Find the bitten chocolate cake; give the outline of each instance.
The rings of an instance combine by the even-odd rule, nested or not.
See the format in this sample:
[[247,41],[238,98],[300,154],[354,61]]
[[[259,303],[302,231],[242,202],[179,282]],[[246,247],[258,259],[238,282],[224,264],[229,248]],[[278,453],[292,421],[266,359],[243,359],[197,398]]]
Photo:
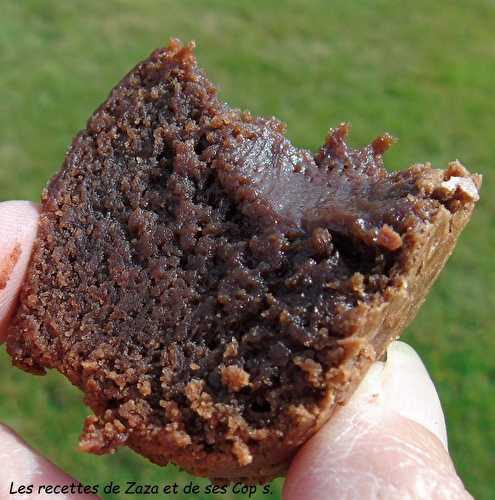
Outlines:
[[95,414],[87,418],[80,444],[83,450],[102,455],[126,444],[159,465],[172,461],[190,472],[220,481],[264,481],[284,473],[294,453],[330,416],[335,407],[346,400],[371,363],[382,356],[388,343],[410,322],[452,250],[476,203],[481,180],[455,161],[444,171],[418,164],[395,174],[383,169],[382,156],[394,140],[385,134],[363,149],[353,149],[346,143],[349,127],[345,123],[332,131],[317,154],[292,146],[280,121],[253,117],[218,101],[216,90],[197,67],[192,47],[174,41],[165,49],[158,50],[126,76],[75,139],[60,172],[44,192],[39,233],[17,315],[8,337],[8,349],[15,365],[39,375],[54,367],[85,392],[85,400]]

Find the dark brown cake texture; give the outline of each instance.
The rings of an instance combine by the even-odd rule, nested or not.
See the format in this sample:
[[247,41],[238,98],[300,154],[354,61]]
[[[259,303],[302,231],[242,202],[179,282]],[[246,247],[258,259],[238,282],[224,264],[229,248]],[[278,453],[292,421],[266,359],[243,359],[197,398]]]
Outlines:
[[413,318],[471,216],[482,180],[455,161],[442,171],[421,163],[392,174],[383,169],[382,156],[393,140],[383,135],[363,149],[353,149],[346,143],[349,127],[344,123],[331,132],[317,154],[294,147],[284,135],[285,127],[277,119],[254,118],[219,101],[215,88],[197,67],[192,44],[183,47],[176,39],[132,70],[117,86],[73,142],[61,170],[44,191],[38,237],[18,310],[6,343],[15,365],[38,375],[55,368],[85,393],[85,401],[95,414],[86,419],[80,449],[102,455],[126,444],[159,465],[172,461],[190,472],[220,481],[265,481],[284,473],[297,449],[328,420],[336,406],[345,402],[366,371]]

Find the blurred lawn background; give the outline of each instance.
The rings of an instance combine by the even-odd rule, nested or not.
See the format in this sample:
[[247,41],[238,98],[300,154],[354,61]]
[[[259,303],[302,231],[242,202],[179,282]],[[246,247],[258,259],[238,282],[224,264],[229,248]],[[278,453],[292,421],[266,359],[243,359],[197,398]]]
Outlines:
[[[495,138],[495,3],[489,0],[431,1],[312,0],[284,1],[179,0],[173,1],[83,0],[3,0],[0,27],[0,199],[39,199],[41,188],[60,166],[67,147],[95,108],[105,99],[111,87],[137,62],[173,36],[197,41],[199,62],[220,87],[223,99],[258,114],[275,115],[288,123],[289,136],[298,145],[317,149],[329,128],[344,120],[353,122],[352,143],[361,146],[385,130],[401,139],[385,158],[389,168],[403,168],[410,163],[428,161],[441,168],[457,157],[472,170],[484,174],[482,201],[448,265],[414,323],[409,327],[405,339],[420,352],[440,392],[448,423],[451,451],[458,469],[469,490],[479,499],[492,499],[495,468],[495,291],[495,225],[494,152]],[[83,417],[87,414],[79,393],[55,373],[39,380],[12,368],[3,350],[0,354],[0,418],[68,472],[88,484],[133,480],[155,483],[177,480],[184,484],[192,478],[173,467],[159,469],[127,450],[101,459],[76,452],[76,444]],[[273,498],[279,498],[282,481],[273,482]],[[227,496],[197,498],[234,498]]]

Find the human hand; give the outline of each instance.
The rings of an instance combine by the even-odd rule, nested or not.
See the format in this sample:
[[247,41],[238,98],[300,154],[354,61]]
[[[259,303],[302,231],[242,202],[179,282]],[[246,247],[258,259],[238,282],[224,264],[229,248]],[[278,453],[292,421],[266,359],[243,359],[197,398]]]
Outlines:
[[387,362],[375,362],[348,403],[337,411],[330,421],[300,449],[291,465],[284,489],[284,500],[360,499],[449,499],[464,500],[473,498],[465,489],[456,472],[448,452],[445,422],[440,402],[434,386],[420,358],[412,348],[403,342],[393,342],[387,352]]
[[[337,411],[331,420],[300,449],[291,466],[284,488],[283,500],[358,499],[471,499],[457,475],[447,450],[447,437],[442,409],[432,381],[417,354],[403,342],[395,342],[390,346],[386,363],[375,363],[349,402]],[[4,338],[7,325],[15,309],[16,299],[27,267],[35,236],[38,217],[38,207],[28,202],[0,202],[0,341]],[[74,480],[29,447],[11,430],[0,424],[0,484],[3,488],[11,483],[56,484],[78,484]],[[90,495],[68,494],[56,498],[84,499],[96,498]]]

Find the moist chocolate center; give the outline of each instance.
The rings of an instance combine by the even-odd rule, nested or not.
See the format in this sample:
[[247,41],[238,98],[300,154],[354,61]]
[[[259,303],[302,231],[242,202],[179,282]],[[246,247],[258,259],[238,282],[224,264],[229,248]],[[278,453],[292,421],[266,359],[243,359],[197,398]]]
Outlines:
[[[240,138],[231,139],[227,146],[220,150],[219,160],[214,163],[219,171],[219,181],[228,194],[240,205],[241,212],[252,220],[261,232],[276,230],[294,235],[302,232],[307,234],[318,228],[348,236],[354,236],[370,245],[377,242],[381,226],[388,223],[397,230],[402,230],[401,224],[411,206],[399,199],[414,190],[414,186],[395,179],[383,169],[382,155],[394,140],[388,135],[380,136],[369,146],[360,150],[352,150],[346,143],[349,125],[343,124],[329,135],[326,142],[316,157],[307,150],[295,148],[282,134],[281,123],[259,119],[256,123],[247,126]],[[401,239],[396,234],[396,244]]]

